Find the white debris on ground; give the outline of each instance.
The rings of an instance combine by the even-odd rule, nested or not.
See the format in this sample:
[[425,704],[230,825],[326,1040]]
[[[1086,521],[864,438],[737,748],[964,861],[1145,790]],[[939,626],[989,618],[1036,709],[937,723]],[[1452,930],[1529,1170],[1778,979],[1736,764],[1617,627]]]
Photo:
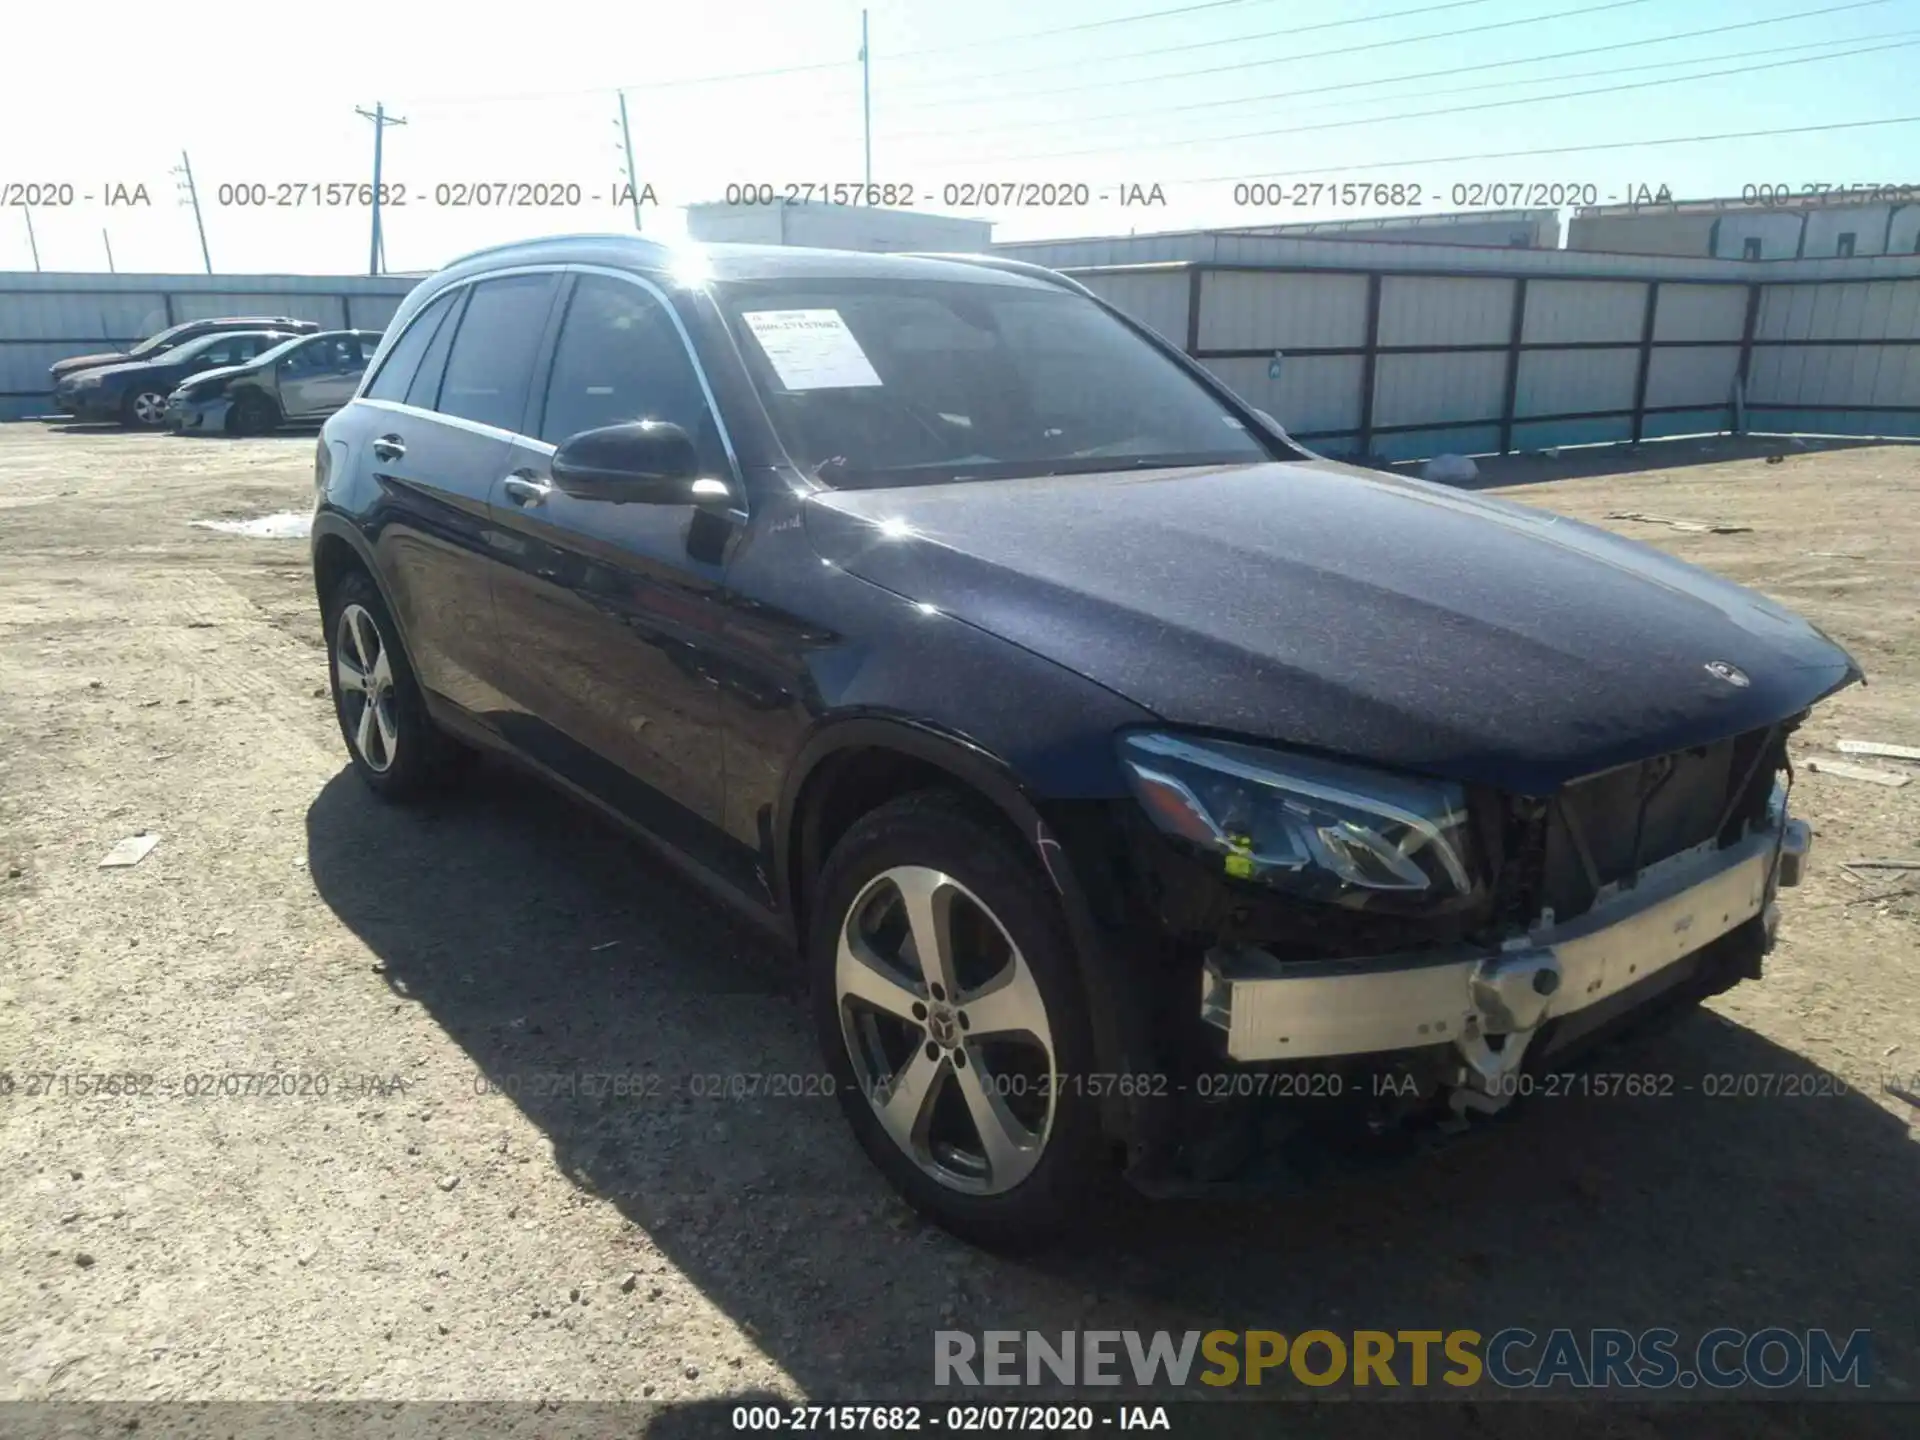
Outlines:
[[1470,482],[1478,478],[1479,470],[1473,459],[1460,455],[1443,454],[1428,461],[1422,471],[1422,478],[1433,482],[1453,484]]
[[277,512],[272,514],[241,520],[195,520],[190,523],[195,527],[252,538],[273,539],[305,539],[311,532],[312,512]]

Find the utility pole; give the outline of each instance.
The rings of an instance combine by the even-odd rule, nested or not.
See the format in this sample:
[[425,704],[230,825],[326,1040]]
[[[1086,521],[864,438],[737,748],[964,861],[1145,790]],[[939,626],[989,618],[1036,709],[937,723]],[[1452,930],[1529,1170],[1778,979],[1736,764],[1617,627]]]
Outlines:
[[628,187],[631,199],[636,234],[642,231],[642,219],[640,195],[635,167],[626,96],[623,88],[617,92],[619,104],[619,125],[625,159]]
[[184,193],[193,210],[203,256],[203,263],[207,274],[213,274],[201,210],[187,152],[183,150],[181,166],[175,173],[183,178]]
[[31,219],[30,209],[22,205],[22,214],[25,221],[27,233],[35,271],[39,272],[41,268],[39,253],[37,247],[37,241]]
[[108,230],[103,226],[102,231],[102,237],[110,273],[115,273],[115,266]]
[[865,185],[870,190],[872,183],[872,164],[870,86],[870,54],[868,36],[868,11],[862,8],[862,40],[861,45],[863,118],[865,165]]
[[378,275],[381,270],[383,250],[381,199],[383,145],[384,129],[390,125],[402,125],[407,123],[403,118],[386,116],[382,102],[377,102],[373,112],[356,106],[356,113],[375,122],[375,133],[369,262],[369,275]]

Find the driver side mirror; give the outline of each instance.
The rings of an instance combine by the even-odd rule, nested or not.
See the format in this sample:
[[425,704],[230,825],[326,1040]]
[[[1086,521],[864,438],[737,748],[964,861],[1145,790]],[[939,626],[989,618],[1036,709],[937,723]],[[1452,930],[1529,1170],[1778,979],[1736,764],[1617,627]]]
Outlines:
[[582,431],[566,439],[555,452],[550,466],[554,487],[579,499],[648,504],[711,504],[729,499],[728,487],[721,481],[699,478],[699,459],[694,443],[683,428],[670,422],[648,420],[624,423]]

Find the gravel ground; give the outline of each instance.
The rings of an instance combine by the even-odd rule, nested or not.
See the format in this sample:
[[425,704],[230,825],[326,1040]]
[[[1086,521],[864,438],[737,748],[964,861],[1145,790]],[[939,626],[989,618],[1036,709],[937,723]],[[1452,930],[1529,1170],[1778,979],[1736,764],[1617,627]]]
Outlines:
[[[221,442],[22,424],[0,427],[0,1055],[15,1084],[0,1106],[0,1396],[19,1400],[288,1399],[711,1400],[746,1393],[831,1399],[928,1396],[935,1328],[1400,1328],[1816,1326],[1874,1330],[1876,1395],[1920,1400],[1916,1113],[1881,1087],[1920,1070],[1920,873],[1843,874],[1842,858],[1915,855],[1920,783],[1889,790],[1801,769],[1796,804],[1819,834],[1811,879],[1792,896],[1768,979],[1610,1057],[1605,1069],[1672,1073],[1684,1089],[1666,1100],[1543,1100],[1495,1137],[1388,1176],[1285,1202],[1118,1204],[1069,1249],[1016,1264],[976,1252],[917,1223],[862,1161],[829,1099],[715,1099],[697,1077],[816,1069],[790,970],[758,934],[699,899],[618,832],[495,764],[433,811],[383,809],[352,779],[330,710],[304,543],[221,534],[189,522],[303,510],[310,502],[311,435]],[[1856,652],[1873,680],[1823,708],[1798,737],[1802,762],[1847,735],[1920,743],[1920,448],[1812,447],[1674,442],[1641,453],[1499,463],[1483,483],[1669,548],[1800,608]],[[1747,1100],[1704,1097],[1702,1076],[1810,1075],[1844,1094]],[[148,1094],[103,1097],[29,1076],[154,1075]],[[145,830],[160,841],[133,869],[97,868],[113,843]],[[1719,535],[1606,516],[1620,510],[1751,527]],[[563,1093],[566,1076],[631,1076],[638,1094]],[[295,1076],[291,1094],[226,1094],[256,1074]],[[1725,1433],[1809,1433],[1783,1411]]]

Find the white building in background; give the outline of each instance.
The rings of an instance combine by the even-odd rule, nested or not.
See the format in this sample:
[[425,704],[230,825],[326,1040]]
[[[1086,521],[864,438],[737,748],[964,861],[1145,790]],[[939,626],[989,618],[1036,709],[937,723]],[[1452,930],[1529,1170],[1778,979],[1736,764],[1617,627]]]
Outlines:
[[788,245],[876,252],[986,252],[991,244],[992,222],[888,208],[818,204],[731,204],[714,202],[687,206],[687,234],[692,241]]
[[1863,204],[1812,195],[1778,200],[1715,199],[1648,204],[1583,207],[1576,212],[1568,227],[1568,249],[1620,253],[1702,256],[1731,259],[1837,258],[1920,253],[1920,186]]

